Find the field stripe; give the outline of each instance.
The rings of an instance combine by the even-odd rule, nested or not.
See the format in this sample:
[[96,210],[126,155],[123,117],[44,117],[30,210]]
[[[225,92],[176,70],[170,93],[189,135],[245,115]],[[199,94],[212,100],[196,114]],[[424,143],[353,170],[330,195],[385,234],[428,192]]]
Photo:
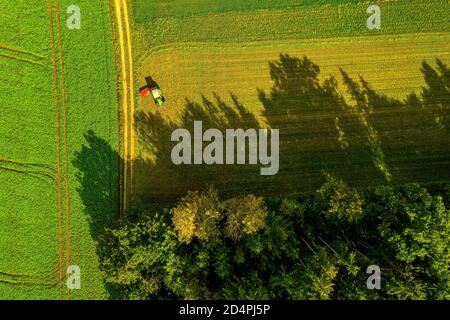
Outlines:
[[[70,238],[70,205],[69,188],[68,167],[69,163],[68,156],[68,147],[67,124],[67,99],[65,91],[65,79],[64,64],[63,55],[62,34],[60,17],[59,10],[59,0],[56,0],[55,7],[56,13],[56,17],[58,32],[59,60],[60,64],[61,82],[61,96],[63,116],[63,133],[64,155],[64,163],[65,195],[65,209],[66,213],[65,222],[66,244],[66,269],[70,264],[70,251],[71,247]],[[71,289],[67,288],[67,299],[70,300],[70,290]]]
[[126,208],[127,204],[127,194],[128,164],[127,166],[128,158],[128,125],[127,116],[128,112],[127,101],[127,87],[126,83],[127,79],[125,56],[124,36],[123,31],[122,19],[119,0],[115,0],[115,8],[117,23],[118,25],[119,41],[121,56],[122,93],[123,123],[124,145],[123,143],[124,152],[123,156],[124,160],[123,183],[123,207]]
[[57,73],[56,60],[55,39],[53,27],[53,9],[51,0],[48,0],[47,3],[48,7],[48,11],[51,43],[52,55],[52,69],[54,84],[53,92],[54,94],[54,111],[55,115],[56,137],[56,149],[57,171],[58,216],[58,264],[59,286],[59,299],[62,300],[62,281],[63,277],[62,272],[62,257],[63,253],[62,242],[62,212],[61,189],[61,170],[60,147],[59,103],[58,94],[58,77]]

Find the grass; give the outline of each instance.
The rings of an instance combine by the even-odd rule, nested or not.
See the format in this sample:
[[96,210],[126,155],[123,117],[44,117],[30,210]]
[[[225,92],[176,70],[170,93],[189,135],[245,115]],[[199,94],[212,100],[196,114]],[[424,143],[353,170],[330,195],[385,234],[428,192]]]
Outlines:
[[[44,66],[34,64],[7,57],[0,57],[0,97],[2,112],[0,123],[0,157],[28,164],[40,164],[55,168],[55,125],[53,109],[53,81],[48,57],[49,37],[46,2],[34,0],[32,4],[6,0],[2,14],[2,28],[0,32],[1,46],[0,53],[42,63]],[[56,287],[58,280],[58,245],[57,228],[58,216],[55,183],[52,179],[38,177],[5,169],[24,169],[23,167],[0,161],[0,174],[2,183],[0,187],[0,218],[2,222],[0,233],[0,298],[43,298],[54,299],[59,296]],[[48,58],[41,59],[18,51],[28,51]],[[22,23],[18,26],[16,17],[20,17]],[[28,284],[5,284],[8,283],[26,282]],[[38,167],[36,171],[43,171]]]
[[[108,295],[98,268],[98,259],[96,249],[97,228],[85,196],[86,188],[83,184],[86,164],[78,160],[84,145],[89,143],[86,139],[87,132],[92,131],[113,149],[117,149],[117,105],[115,87],[112,41],[109,16],[108,2],[78,1],[82,14],[82,30],[68,30],[65,26],[66,8],[74,2],[60,0],[62,52],[64,70],[61,67],[58,30],[53,8],[53,31],[55,35],[55,64],[57,79],[58,118],[61,180],[60,190],[62,213],[58,211],[58,186],[57,181],[58,163],[56,154],[57,138],[54,103],[54,81],[52,73],[52,56],[47,1],[5,1],[1,15],[3,28],[0,32],[0,66],[1,74],[0,99],[3,111],[0,121],[0,174],[3,182],[0,187],[1,210],[0,248],[0,299],[59,299],[59,243],[62,245],[62,271],[64,277],[67,264],[79,265],[82,273],[82,290],[71,292],[71,299],[102,299]],[[107,178],[95,185],[98,190],[107,190],[109,197],[98,209],[106,216],[116,214],[117,174],[117,157],[111,157],[103,165],[113,168]],[[68,298],[64,278],[62,284],[62,299]],[[66,104],[62,102],[62,82],[63,70]],[[66,226],[66,203],[69,207],[69,222]],[[65,151],[64,132],[67,132],[67,155]],[[68,203],[66,196],[66,165],[68,174],[67,179]],[[64,109],[67,116],[67,125],[64,129]],[[62,239],[58,237],[60,221]],[[21,59],[5,57],[13,56]]]
[[[429,135],[413,135],[415,123],[420,115],[417,110],[391,107],[387,102],[372,115],[363,113],[356,117],[339,115],[339,101],[333,100],[320,106],[326,111],[307,109],[308,100],[293,90],[291,99],[283,102],[284,110],[274,109],[275,100],[270,94],[276,85],[269,62],[278,60],[281,53],[300,58],[306,56],[320,67],[320,82],[332,76],[339,77],[337,90],[350,106],[356,104],[343,82],[339,69],[343,68],[353,79],[362,76],[379,96],[402,100],[413,92],[420,93],[425,83],[420,67],[425,59],[431,64],[437,56],[448,65],[450,32],[447,15],[449,4],[445,1],[375,1],[382,9],[382,30],[370,32],[365,26],[369,1],[324,1],[320,2],[278,1],[175,1],[134,2],[136,58],[139,62],[139,86],[145,85],[145,77],[151,75],[161,88],[167,100],[167,106],[157,111],[151,99],[139,98],[141,113],[139,122],[141,154],[136,183],[142,202],[158,207],[171,204],[188,190],[202,188],[209,183],[215,183],[223,193],[230,195],[252,192],[263,195],[273,195],[314,190],[322,183],[325,172],[334,172],[354,185],[369,187],[383,183],[434,182],[448,180],[449,167],[447,133],[428,127]],[[192,120],[202,120],[210,126],[220,128],[256,127],[260,125],[269,125],[282,130],[281,170],[278,176],[270,178],[258,177],[259,168],[244,166],[231,169],[218,166],[172,166],[170,158],[170,134],[177,127],[191,128]],[[229,118],[241,105],[248,111]],[[299,76],[287,65],[283,72]],[[269,100],[262,99],[261,92],[265,93]],[[320,101],[326,98],[318,94],[316,98]]]
[[135,10],[136,23],[145,23],[152,19],[159,18],[166,16],[175,17],[181,17],[202,14],[221,13],[235,11],[248,11],[266,9],[290,9],[298,7],[307,6],[311,7],[313,6],[326,5],[331,3],[338,4],[357,3],[359,0],[276,0],[249,0],[245,1],[235,0],[222,1],[218,0],[158,0],[150,2],[143,0],[134,0]]
[[[66,47],[64,62],[66,66],[66,79],[68,110],[68,141],[70,157],[69,162],[70,200],[71,208],[70,223],[71,245],[71,262],[80,266],[83,277],[82,290],[72,292],[72,299],[89,299],[104,298],[108,296],[103,280],[98,268],[98,258],[96,250],[96,240],[102,228],[92,216],[100,211],[105,217],[117,216],[117,164],[118,158],[111,153],[106,161],[102,162],[103,166],[102,170],[107,170],[110,174],[104,179],[90,186],[84,185],[85,168],[98,167],[98,163],[90,163],[87,158],[80,162],[79,155],[85,145],[90,145],[85,136],[92,130],[98,138],[109,144],[111,149],[117,150],[118,139],[116,87],[115,83],[113,50],[108,1],[101,2],[85,0],[79,2],[83,17],[81,30],[73,31],[63,28],[63,42]],[[92,202],[86,202],[86,193],[93,189],[99,192],[108,193],[109,197],[96,208],[96,213],[92,212]],[[69,0],[61,1],[61,8],[66,8],[74,3]]]

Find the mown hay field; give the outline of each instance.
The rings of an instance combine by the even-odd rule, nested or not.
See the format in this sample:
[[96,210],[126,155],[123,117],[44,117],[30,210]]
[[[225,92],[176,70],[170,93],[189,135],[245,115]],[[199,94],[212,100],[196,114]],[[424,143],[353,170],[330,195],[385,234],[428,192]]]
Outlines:
[[[167,109],[164,113],[176,120],[183,109],[186,99],[199,101],[203,95],[211,99],[214,93],[231,103],[230,93],[236,95],[244,106],[256,114],[260,114],[263,107],[258,97],[258,89],[269,91],[272,85],[269,67],[269,61],[277,60],[281,52],[296,57],[306,56],[320,66],[322,81],[331,75],[338,76],[340,67],[355,77],[361,75],[370,83],[376,91],[394,98],[403,99],[413,91],[418,91],[425,83],[419,68],[423,60],[432,62],[438,56],[444,61],[450,61],[450,51],[448,47],[450,33],[435,33],[433,34],[407,34],[399,36],[356,37],[331,39],[263,42],[251,43],[244,46],[237,44],[212,44],[197,43],[176,45],[151,53],[141,64],[140,73],[153,75],[163,89],[168,102]],[[152,109],[152,100],[141,98],[140,102],[144,109]],[[346,91],[340,80],[341,91],[345,94]],[[139,84],[145,85],[145,80]]]
[[[375,1],[381,8],[382,30],[368,30],[366,9],[373,2],[361,1],[273,1],[223,2],[206,0],[202,1],[155,1],[147,8],[142,1],[134,1],[135,29],[135,44],[139,69],[139,85],[145,85],[145,77],[150,76],[159,84],[167,99],[167,105],[158,111],[150,99],[140,98],[141,115],[139,121],[141,156],[136,182],[142,200],[166,204],[184,194],[187,190],[203,188],[206,184],[214,184],[227,195],[249,192],[265,195],[310,191],[318,187],[327,172],[344,177],[350,184],[369,187],[383,183],[428,182],[441,182],[449,179],[448,137],[443,124],[421,123],[429,118],[415,109],[405,107],[405,100],[413,93],[420,96],[434,74],[421,69],[423,60],[434,66],[436,57],[446,64],[450,63],[448,12],[450,8],[448,1]],[[259,177],[259,167],[239,166],[235,169],[218,166],[175,166],[171,164],[170,151],[174,144],[170,142],[170,132],[178,127],[192,129],[192,120],[202,120],[210,126],[229,128],[267,126],[281,129],[280,172],[276,177]],[[352,84],[341,75],[341,68],[357,83],[362,76],[366,102],[357,100],[358,91],[348,92]],[[330,76],[336,78],[336,92],[345,102],[325,97],[327,84],[323,84]],[[297,91],[276,81],[287,77],[287,83],[298,76]],[[429,99],[424,104],[438,105],[444,113],[449,111],[446,101],[433,104]],[[226,115],[241,107],[248,111],[234,116],[234,121]],[[273,92],[291,94],[291,99],[279,100]],[[320,67],[320,73],[315,70],[303,57]],[[347,104],[348,114],[341,113],[342,104]],[[377,105],[376,111],[360,111],[365,107],[372,110]],[[290,56],[282,61],[281,54]],[[364,83],[369,83],[370,89],[364,88]]]
[[96,232],[102,228],[102,223],[117,213],[117,140],[117,107],[111,27],[108,2],[78,1],[82,16],[81,30],[70,30],[66,27],[67,9],[74,2],[63,0],[59,1],[59,24],[55,1],[7,1],[2,2],[2,28],[0,32],[0,99],[2,114],[0,121],[0,220],[0,299],[69,299],[69,293],[66,287],[66,270],[68,265],[77,265],[81,268],[82,288],[70,292],[70,299],[106,298],[107,294],[98,266],[96,247]]

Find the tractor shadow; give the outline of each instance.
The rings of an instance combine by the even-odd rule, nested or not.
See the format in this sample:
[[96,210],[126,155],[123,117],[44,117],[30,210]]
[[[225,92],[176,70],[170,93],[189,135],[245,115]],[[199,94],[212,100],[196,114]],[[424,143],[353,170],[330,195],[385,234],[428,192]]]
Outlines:
[[159,86],[157,82],[150,76],[146,76],[148,77],[145,77],[145,81],[147,86],[150,88],[154,87],[158,87],[159,89]]
[[146,85],[141,87],[140,87],[139,91],[141,91],[146,88],[152,88],[157,87],[155,88],[160,88],[158,84],[151,76],[147,76],[146,78],[145,76],[145,81]]

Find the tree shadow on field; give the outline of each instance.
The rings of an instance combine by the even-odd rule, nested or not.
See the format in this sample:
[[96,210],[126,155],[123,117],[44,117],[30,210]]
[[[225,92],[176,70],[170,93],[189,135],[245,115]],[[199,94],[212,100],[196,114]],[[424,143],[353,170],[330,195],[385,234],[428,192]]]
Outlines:
[[450,141],[448,120],[450,97],[449,92],[449,69],[437,58],[437,71],[424,60],[421,70],[427,87],[423,87],[419,97],[414,93],[409,94],[404,101],[393,99],[378,93],[360,76],[359,84],[354,81],[342,70],[343,80],[349,92],[356,103],[356,108],[360,116],[366,121],[367,135],[370,143],[376,144],[375,148],[371,144],[371,150],[376,160],[375,165],[383,173],[388,172],[390,178],[386,181],[398,184],[410,182],[433,183],[446,181],[450,180]]
[[[96,251],[99,258],[103,257],[103,247],[100,240],[105,228],[115,223],[119,213],[119,166],[120,160],[117,151],[112,149],[109,143],[96,135],[93,131],[88,131],[84,136],[86,143],[82,146],[81,150],[75,153],[75,157],[73,163],[77,170],[76,176],[80,185],[78,192],[84,207],[84,212],[87,216],[90,226],[90,232],[97,245]],[[105,286],[111,296],[113,292],[110,287]]]
[[248,184],[255,176],[259,175],[259,167],[248,165],[174,165],[171,158],[171,150],[178,142],[171,142],[171,135],[177,128],[184,128],[190,131],[193,139],[193,133],[194,121],[202,121],[203,132],[213,127],[224,133],[226,129],[260,129],[260,124],[255,116],[244,107],[233,94],[230,93],[231,105],[222,100],[218,95],[214,94],[214,99],[210,100],[203,95],[201,103],[186,100],[184,108],[178,123],[167,121],[159,110],[148,113],[140,112],[136,118],[136,122],[139,135],[139,143],[143,150],[143,154],[152,155],[154,158],[141,158],[136,160],[136,188],[139,192],[140,203],[155,208],[173,205],[173,201],[184,195],[189,190],[202,190],[209,184],[214,184],[227,195],[235,195],[249,188]]
[[425,82],[427,86],[422,88],[422,94],[423,107],[432,117],[436,125],[440,128],[445,128],[450,134],[450,69],[441,60],[436,59],[437,68],[435,69],[424,61],[422,64],[421,72],[423,73]]
[[141,191],[139,198],[141,202],[154,206],[170,204],[190,190],[202,189],[208,184],[214,184],[220,191],[228,196],[249,192],[261,195],[280,195],[315,190],[323,181],[324,173],[331,173],[354,185],[369,186],[391,183],[443,181],[450,179],[449,160],[448,109],[449,99],[448,95],[449,71],[443,63],[437,60],[438,71],[424,62],[422,68],[426,84],[420,97],[412,93],[404,102],[377,93],[361,75],[357,83],[345,71],[340,70],[346,96],[339,90],[337,79],[331,76],[320,82],[320,67],[306,57],[299,58],[281,54],[279,60],[269,62],[272,87],[269,93],[259,89],[257,93],[264,108],[262,115],[270,128],[280,130],[280,169],[278,175],[262,177],[259,172],[260,166],[238,165],[185,165],[177,166],[172,163],[170,155],[175,142],[170,139],[172,132],[179,128],[186,128],[192,133],[194,120],[203,121],[203,129],[216,128],[223,132],[228,128],[261,128],[258,118],[242,105],[237,97],[230,92],[232,103],[227,103],[217,95],[211,100],[203,96],[200,103],[187,100],[178,123],[167,121],[160,110],[137,114],[137,125],[141,145],[151,158],[137,160],[137,189]]
[[[363,183],[363,179],[369,178],[372,183],[380,183],[384,180],[382,174],[372,166],[374,161],[365,127],[355,109],[349,106],[342,95],[338,90],[338,83],[335,77],[329,77],[321,82],[319,78],[320,74],[320,67],[306,57],[298,58],[281,54],[280,59],[269,63],[273,86],[269,93],[258,90],[259,98],[265,108],[263,114],[271,127],[280,129],[280,154],[283,158],[280,173],[283,181],[289,185],[288,189],[299,190],[299,184],[303,185],[306,189],[313,190],[318,187],[325,172],[341,176],[347,181],[353,181],[357,183]],[[357,170],[364,170],[364,176],[354,176]]]
[[[296,181],[311,181],[311,186],[318,182],[316,178],[320,171],[330,172],[351,183],[361,186],[370,186],[388,183],[423,182],[435,182],[448,181],[450,177],[449,103],[450,73],[448,67],[438,59],[436,60],[437,70],[424,61],[421,69],[427,86],[423,88],[421,95],[410,94],[404,102],[376,92],[361,75],[357,83],[341,68],[341,74],[344,90],[349,94],[344,97],[342,90],[338,91],[338,83],[334,76],[319,82],[320,68],[305,56],[301,59],[281,54],[279,61],[269,62],[271,77],[274,84],[269,94],[259,90],[259,96],[265,108],[264,115],[271,127],[280,128],[284,170],[293,163],[293,188]],[[301,167],[305,168],[308,174],[302,174]]]

